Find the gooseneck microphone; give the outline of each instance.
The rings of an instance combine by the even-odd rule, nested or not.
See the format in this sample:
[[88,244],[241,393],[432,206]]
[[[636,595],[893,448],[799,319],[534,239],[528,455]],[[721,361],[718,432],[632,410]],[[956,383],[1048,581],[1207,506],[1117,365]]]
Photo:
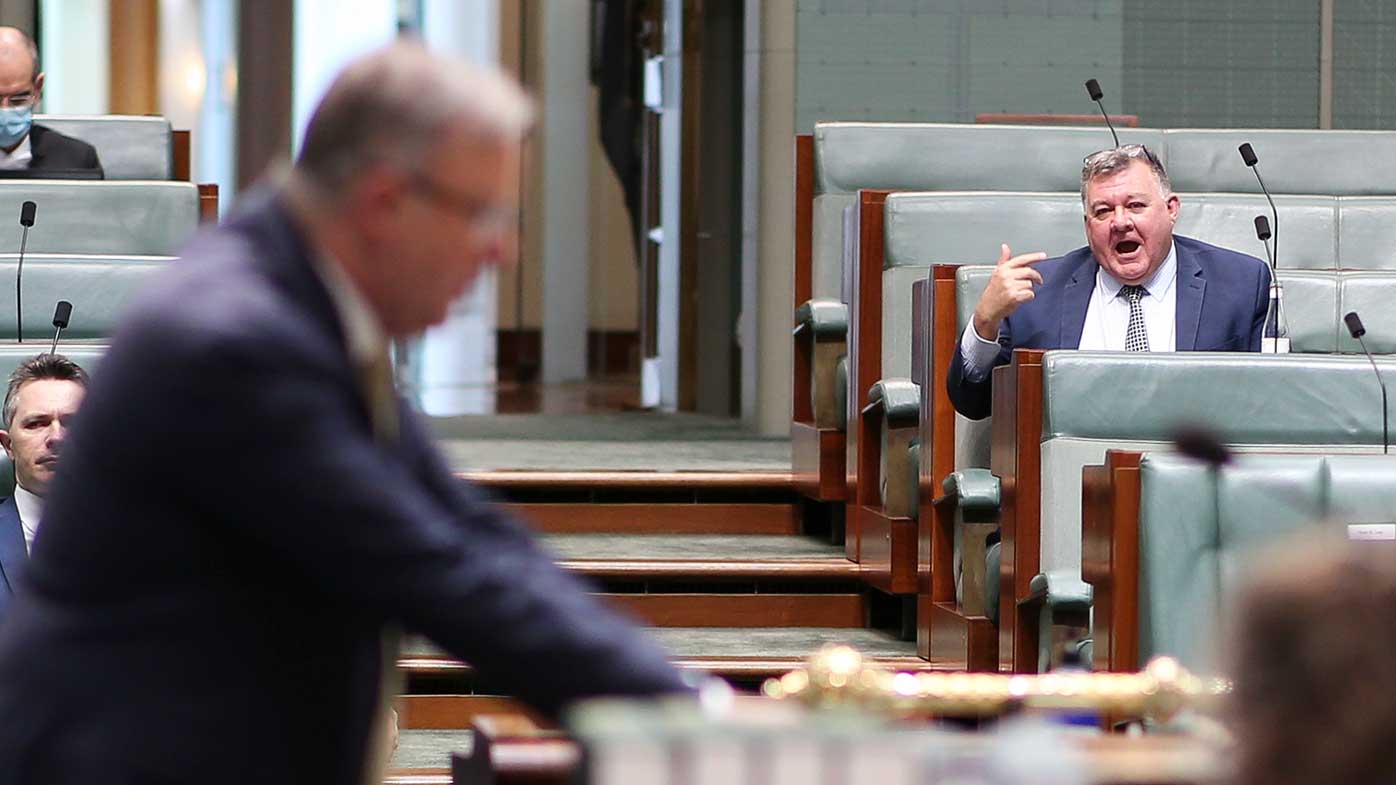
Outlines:
[[61,300],[57,303],[52,321],[55,331],[49,355],[55,353],[62,330],[68,327],[73,309],[72,305],[69,301]]
[[[1281,342],[1285,342],[1285,353],[1289,352],[1287,336],[1282,334],[1285,323],[1283,315],[1283,296],[1274,255],[1269,242],[1272,236],[1269,220],[1263,215],[1257,215],[1254,220],[1256,235],[1265,247],[1271,278],[1270,294],[1265,324],[1263,341],[1272,340],[1271,353],[1280,353]],[[1265,351],[1264,341],[1261,350]]]
[[18,343],[23,343],[22,324],[22,268],[27,242],[28,230],[35,224],[36,202],[26,200],[22,204],[19,222],[23,228],[22,233],[21,246],[17,265],[16,284],[16,322],[17,326],[16,339]]
[[1375,360],[1362,339],[1366,332],[1359,315],[1355,311],[1347,313],[1344,317],[1344,321],[1351,336],[1358,341],[1364,353],[1371,363],[1378,380],[1382,398],[1383,434],[1383,454],[1389,454],[1388,417],[1388,411],[1387,390]]
[[1097,80],[1092,78],[1085,82],[1085,86],[1091,99],[1096,103],[1112,135],[1116,148],[1120,146],[1118,136],[1102,103],[1103,93]]
[[1272,217],[1274,252],[1274,258],[1278,259],[1278,213],[1270,193],[1265,185],[1257,167],[1258,159],[1250,143],[1244,143],[1239,146],[1238,150],[1246,166],[1252,170],[1271,209]]

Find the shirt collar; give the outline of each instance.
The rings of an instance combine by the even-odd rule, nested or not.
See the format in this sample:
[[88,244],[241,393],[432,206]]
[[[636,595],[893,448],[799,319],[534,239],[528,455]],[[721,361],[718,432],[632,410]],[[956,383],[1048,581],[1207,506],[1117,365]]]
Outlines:
[[388,340],[380,320],[338,261],[331,256],[320,254],[312,254],[312,266],[326,288],[339,318],[350,357],[361,365],[373,363],[387,352]]
[[[1150,278],[1142,283],[1150,298],[1161,299],[1168,294],[1176,279],[1176,243],[1171,242],[1169,251],[1163,263],[1158,267]],[[1113,277],[1103,265],[1098,265],[1097,280],[1097,287],[1107,303],[1117,297],[1124,284]]]
[[9,170],[24,169],[28,167],[32,159],[32,151],[30,139],[30,134],[25,136],[14,150],[8,153],[0,151],[0,169]]
[[33,540],[41,519],[45,500],[16,483],[14,491],[14,499],[21,523],[27,549],[31,547]]

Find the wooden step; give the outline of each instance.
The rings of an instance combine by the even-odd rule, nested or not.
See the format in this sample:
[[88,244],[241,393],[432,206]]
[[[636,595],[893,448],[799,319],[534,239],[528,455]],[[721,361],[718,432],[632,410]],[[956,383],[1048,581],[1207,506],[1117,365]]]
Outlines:
[[651,627],[744,627],[757,628],[790,627],[861,628],[868,622],[867,596],[860,593],[838,594],[760,593],[746,594],[701,593],[639,594],[612,593],[601,595],[607,602]]
[[[866,658],[888,667],[909,670],[953,670],[956,663],[932,663],[915,656],[915,641],[900,641],[881,631],[848,628],[768,629],[738,628],[661,628],[649,630],[650,634],[672,653],[672,661],[681,668],[704,670],[720,676],[744,681],[778,675],[802,666],[806,658],[826,642],[847,642],[862,650]],[[409,638],[397,665],[410,675],[429,676],[465,675],[472,671],[469,666],[419,638]]]
[[801,532],[797,505],[786,503],[689,503],[685,504],[609,503],[578,502],[574,503],[514,503],[507,506],[540,533],[557,534],[607,533],[622,534],[709,534],[796,535]]
[[508,490],[550,488],[597,488],[643,490],[668,490],[677,489],[710,491],[742,489],[747,490],[789,491],[794,489],[792,473],[786,472],[706,472],[574,471],[486,470],[458,472],[459,476],[476,484],[498,490]]
[[543,718],[524,704],[513,698],[493,695],[401,695],[394,704],[398,712],[400,729],[446,730],[468,728],[477,716],[506,714],[527,716],[538,725],[547,725]]

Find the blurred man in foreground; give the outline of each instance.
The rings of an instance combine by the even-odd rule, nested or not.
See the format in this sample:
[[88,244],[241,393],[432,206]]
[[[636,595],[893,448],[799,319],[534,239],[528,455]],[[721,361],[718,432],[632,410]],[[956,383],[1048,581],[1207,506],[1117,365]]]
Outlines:
[[400,43],[351,64],[336,80],[311,118],[299,159],[283,189],[249,196],[238,216],[198,239],[120,328],[74,432],[22,593],[0,637],[0,716],[23,718],[0,735],[0,780],[35,783],[349,783],[365,781],[394,681],[381,673],[396,650],[395,628],[421,632],[478,669],[491,683],[549,713],[578,698],[600,694],[648,695],[685,689],[661,651],[554,565],[517,524],[449,472],[418,421],[394,394],[386,353],[389,341],[433,325],[485,266],[514,252],[506,240],[517,200],[519,141],[529,122],[529,107],[514,84]]
[[45,353],[26,360],[11,373],[4,399],[0,443],[11,463],[15,477],[14,494],[0,503],[0,617],[6,611],[29,554],[43,514],[46,498],[57,468],[62,445],[86,390],[87,374],[78,364],[64,356]]

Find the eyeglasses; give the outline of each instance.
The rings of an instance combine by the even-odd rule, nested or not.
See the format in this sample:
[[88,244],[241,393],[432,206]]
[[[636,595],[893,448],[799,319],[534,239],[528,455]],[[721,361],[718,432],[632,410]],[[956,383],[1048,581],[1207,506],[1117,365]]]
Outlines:
[[418,171],[407,176],[412,187],[446,210],[456,213],[467,220],[475,231],[483,233],[502,234],[516,228],[518,219],[518,209],[494,206],[483,200],[455,192]]
[[0,96],[0,107],[7,108],[25,108],[33,106],[37,101],[37,93],[32,90],[27,90],[17,93]]

